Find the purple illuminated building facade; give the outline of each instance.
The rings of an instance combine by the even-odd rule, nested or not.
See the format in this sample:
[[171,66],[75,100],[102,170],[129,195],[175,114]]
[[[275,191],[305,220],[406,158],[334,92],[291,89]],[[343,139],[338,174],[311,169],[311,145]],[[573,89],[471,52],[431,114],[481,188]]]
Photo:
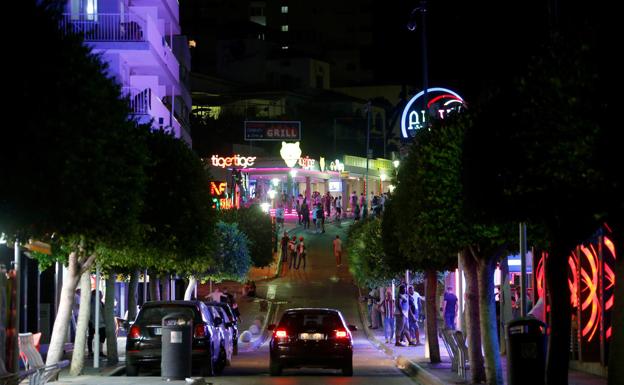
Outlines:
[[81,34],[87,44],[108,63],[111,76],[115,77],[128,97],[133,116],[141,122],[151,122],[155,129],[160,128],[172,131],[176,137],[191,145],[189,113],[192,104],[189,90],[190,54],[186,37],[180,34],[179,13],[179,5],[177,0],[68,0],[63,18],[62,27],[69,33]]

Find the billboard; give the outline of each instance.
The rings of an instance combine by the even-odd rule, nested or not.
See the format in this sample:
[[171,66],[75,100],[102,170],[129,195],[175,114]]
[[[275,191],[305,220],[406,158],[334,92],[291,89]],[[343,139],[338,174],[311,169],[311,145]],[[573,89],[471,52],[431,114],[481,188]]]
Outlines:
[[244,121],[244,140],[249,141],[297,141],[301,140],[301,121]]

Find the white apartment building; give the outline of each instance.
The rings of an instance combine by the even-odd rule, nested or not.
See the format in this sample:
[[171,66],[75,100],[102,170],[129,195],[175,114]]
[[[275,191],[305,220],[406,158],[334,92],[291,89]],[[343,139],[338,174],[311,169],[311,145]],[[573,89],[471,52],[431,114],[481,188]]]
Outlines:
[[141,122],[145,123],[151,121],[154,128],[161,128],[172,131],[174,135],[191,145],[189,114],[192,104],[189,90],[190,84],[190,54],[186,37],[182,36],[179,21],[179,5],[177,0],[67,0],[66,11],[63,16],[61,27],[68,33],[74,33],[82,35],[86,44],[92,47],[94,53],[100,54],[109,66],[110,75],[115,77],[128,97],[133,116]]

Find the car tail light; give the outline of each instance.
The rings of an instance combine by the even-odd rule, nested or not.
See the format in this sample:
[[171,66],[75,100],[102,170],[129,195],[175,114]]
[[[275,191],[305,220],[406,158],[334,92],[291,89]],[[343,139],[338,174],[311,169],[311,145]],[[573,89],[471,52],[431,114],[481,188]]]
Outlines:
[[348,338],[348,333],[344,330],[336,330],[335,333],[336,338],[340,339],[344,339]]
[[275,335],[276,338],[288,338],[287,331],[283,329],[278,329],[280,330],[276,330],[274,335]]
[[130,329],[128,335],[128,337],[134,339],[138,339],[140,336],[140,327],[136,325],[132,325]]
[[194,333],[194,338],[203,338],[207,336],[205,324],[204,323],[200,323],[196,325],[195,324]]

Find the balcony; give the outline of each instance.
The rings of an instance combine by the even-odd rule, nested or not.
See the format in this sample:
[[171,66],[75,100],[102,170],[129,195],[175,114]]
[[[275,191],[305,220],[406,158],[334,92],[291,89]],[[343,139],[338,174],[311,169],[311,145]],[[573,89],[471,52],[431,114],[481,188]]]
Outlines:
[[84,41],[93,42],[142,42],[146,41],[146,22],[136,15],[127,13],[123,14],[108,14],[101,13],[97,14],[63,14],[61,21],[61,30],[68,34],[73,34],[82,36]]

